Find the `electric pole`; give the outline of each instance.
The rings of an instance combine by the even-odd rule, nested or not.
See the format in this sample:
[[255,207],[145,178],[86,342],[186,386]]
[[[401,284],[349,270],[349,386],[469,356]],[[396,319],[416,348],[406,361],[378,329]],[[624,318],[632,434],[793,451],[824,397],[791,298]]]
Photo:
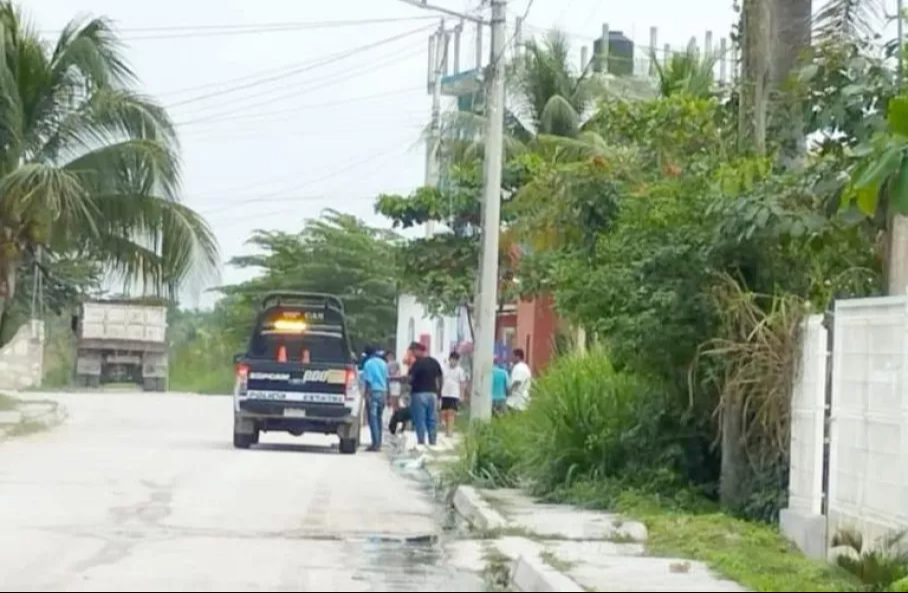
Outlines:
[[[432,101],[430,125],[427,137],[426,148],[425,186],[436,188],[439,182],[439,154],[441,127],[440,123],[442,80],[447,57],[448,39],[445,29],[445,22],[442,18],[438,31],[430,38],[430,66],[429,79],[432,86]],[[428,220],[425,225],[426,239],[434,235],[435,227],[434,221]]]
[[487,69],[486,130],[484,164],[484,186],[482,208],[481,250],[476,313],[476,333],[473,349],[473,369],[471,419],[486,420],[491,419],[492,409],[491,395],[498,294],[500,216],[504,121],[504,76],[506,39],[506,0],[491,0],[491,62]]
[[[889,217],[889,234],[887,266],[887,294],[894,296],[902,296],[908,293],[908,219],[905,215],[894,213]],[[904,69],[903,46],[904,39],[903,0],[897,0],[897,18],[898,57],[897,85],[900,92],[904,81]]]

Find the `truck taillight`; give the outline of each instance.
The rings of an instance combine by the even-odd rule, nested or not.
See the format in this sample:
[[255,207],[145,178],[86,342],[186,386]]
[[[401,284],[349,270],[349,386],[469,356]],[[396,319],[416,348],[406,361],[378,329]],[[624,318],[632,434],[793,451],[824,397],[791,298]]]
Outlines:
[[238,364],[236,367],[236,375],[238,379],[244,381],[248,379],[249,370],[249,366],[245,364]]
[[349,365],[346,370],[345,401],[351,401],[355,400],[359,393],[358,375],[355,367]]

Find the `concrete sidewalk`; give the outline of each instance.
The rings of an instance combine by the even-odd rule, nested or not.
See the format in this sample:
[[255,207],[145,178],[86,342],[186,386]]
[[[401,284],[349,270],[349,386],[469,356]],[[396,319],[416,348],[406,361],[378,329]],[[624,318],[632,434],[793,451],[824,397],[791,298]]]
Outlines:
[[[483,557],[496,556],[510,564],[510,585],[519,591],[616,591],[639,592],[668,591],[729,592],[747,591],[735,583],[718,577],[700,563],[677,559],[645,556],[646,527],[639,522],[626,520],[616,515],[585,510],[565,505],[539,504],[518,490],[481,490],[461,485],[454,497],[455,509],[477,530],[490,538]],[[472,566],[477,562],[475,548],[467,542],[452,547],[452,561],[463,566]]]

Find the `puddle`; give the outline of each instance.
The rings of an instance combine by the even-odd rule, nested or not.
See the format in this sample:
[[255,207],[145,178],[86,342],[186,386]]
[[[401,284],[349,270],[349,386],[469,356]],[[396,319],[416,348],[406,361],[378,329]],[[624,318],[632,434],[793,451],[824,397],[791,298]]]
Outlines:
[[353,572],[355,580],[364,582],[368,587],[365,591],[412,592],[486,592],[487,588],[481,576],[472,572],[452,567],[444,552],[443,543],[409,543],[367,540],[358,542],[347,542],[344,547],[348,558],[356,559]]
[[375,591],[482,592],[489,591],[482,575],[452,566],[445,552],[445,543],[468,537],[468,527],[454,510],[448,499],[450,493],[440,488],[424,468],[408,461],[416,459],[407,453],[396,451],[392,455],[392,470],[403,478],[415,481],[423,492],[438,503],[438,517],[439,535],[426,537],[419,541],[398,542],[376,541],[365,542],[359,552],[364,559],[374,558],[375,576],[381,580],[374,582],[388,588],[380,589],[369,589]]

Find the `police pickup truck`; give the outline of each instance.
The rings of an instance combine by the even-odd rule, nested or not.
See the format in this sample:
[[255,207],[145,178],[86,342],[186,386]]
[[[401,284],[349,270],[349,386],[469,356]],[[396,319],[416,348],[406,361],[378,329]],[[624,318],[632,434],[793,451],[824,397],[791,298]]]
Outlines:
[[358,450],[363,410],[363,391],[349,341],[342,302],[335,296],[314,293],[276,292],[265,295],[246,352],[236,355],[236,379],[234,397],[234,447],[244,449],[258,443],[260,433],[269,431],[286,432],[296,436],[309,432],[338,435],[340,453],[353,454]]

